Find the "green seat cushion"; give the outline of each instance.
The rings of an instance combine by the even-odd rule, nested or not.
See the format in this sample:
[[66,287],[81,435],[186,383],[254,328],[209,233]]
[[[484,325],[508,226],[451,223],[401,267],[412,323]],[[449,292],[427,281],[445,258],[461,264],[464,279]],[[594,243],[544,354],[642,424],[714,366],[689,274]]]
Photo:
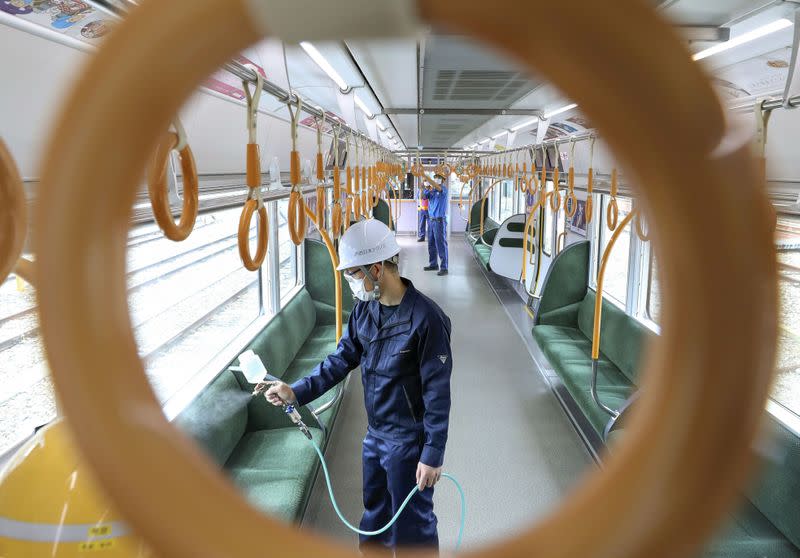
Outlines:
[[[608,300],[603,300],[602,305],[600,351],[611,360],[630,381],[635,383],[637,378],[637,372],[643,347],[652,334],[640,323]],[[587,338],[591,338],[593,333],[595,293],[590,290],[581,304],[578,314],[578,326]]]
[[246,429],[248,418],[247,408],[245,404],[249,400],[233,373],[226,370],[210,383],[192,403],[178,415],[174,422],[182,430],[193,437],[206,451],[214,461],[221,465],[227,461]]
[[[249,502],[261,510],[288,521],[292,521],[298,519],[307,495],[310,491],[314,474],[318,465],[318,456],[309,442],[294,426],[290,427],[250,432],[244,435],[225,465],[226,470],[234,483],[242,489]],[[322,432],[316,428],[310,428],[316,444],[322,444]]]
[[760,558],[764,557],[775,558],[795,558],[800,557],[800,552],[750,501],[745,501],[736,514],[723,528],[719,535],[710,542],[702,556],[710,558]]
[[777,420],[770,419],[769,424],[770,428],[769,437],[771,459],[764,463],[755,489],[749,495],[752,502],[796,547],[800,548],[800,438]]
[[286,305],[254,339],[250,347],[261,359],[268,372],[277,377],[282,378],[284,373],[314,328],[316,320],[316,313],[313,301],[307,290],[303,289]]
[[537,325],[532,330],[534,338],[540,345],[544,347],[552,342],[569,341],[585,341],[586,338],[581,331],[576,328],[558,325]]
[[475,252],[476,256],[483,266],[488,269],[492,250],[491,246],[486,245],[478,243],[474,245],[473,249]]
[[537,314],[537,325],[534,326],[534,330],[539,327],[545,327],[549,325],[562,326],[566,326],[577,330],[577,317],[581,302],[571,304],[556,308],[546,312],[542,312],[541,306]]
[[[568,389],[583,413],[592,425],[596,432],[602,436],[606,425],[612,417],[596,404],[589,389],[577,393],[568,387]],[[619,409],[631,395],[634,391],[633,387],[598,387],[598,396],[601,402],[612,409]]]

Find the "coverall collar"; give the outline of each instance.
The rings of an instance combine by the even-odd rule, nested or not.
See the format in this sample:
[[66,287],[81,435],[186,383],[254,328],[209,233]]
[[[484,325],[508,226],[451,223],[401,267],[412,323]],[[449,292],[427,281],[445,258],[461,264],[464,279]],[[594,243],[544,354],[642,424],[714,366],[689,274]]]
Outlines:
[[[406,285],[406,291],[397,310],[387,323],[382,324],[380,328],[376,328],[376,332],[370,342],[373,342],[405,332],[410,328],[412,311],[418,296],[418,292],[411,281],[405,278],[401,277],[401,281]],[[371,319],[376,326],[379,323],[380,301],[369,302],[367,308]]]

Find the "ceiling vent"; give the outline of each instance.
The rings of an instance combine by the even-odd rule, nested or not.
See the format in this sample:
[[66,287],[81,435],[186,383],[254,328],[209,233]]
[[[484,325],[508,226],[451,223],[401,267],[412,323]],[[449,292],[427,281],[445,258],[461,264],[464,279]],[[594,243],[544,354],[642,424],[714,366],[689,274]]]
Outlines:
[[433,101],[478,102],[494,102],[506,104],[529,90],[531,86],[529,79],[522,72],[506,71],[460,70],[438,70],[434,84]]

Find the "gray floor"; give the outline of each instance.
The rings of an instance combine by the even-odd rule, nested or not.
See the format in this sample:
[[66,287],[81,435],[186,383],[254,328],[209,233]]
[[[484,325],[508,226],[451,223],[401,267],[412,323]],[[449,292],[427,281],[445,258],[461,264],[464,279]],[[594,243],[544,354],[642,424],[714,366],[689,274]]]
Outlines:
[[[423,292],[435,300],[451,318],[454,362],[450,429],[444,469],[458,478],[466,491],[468,511],[463,548],[475,548],[503,538],[547,514],[594,462],[534,364],[528,349],[478,267],[461,235],[450,238],[450,275],[442,278],[421,269],[427,262],[426,244],[402,238],[401,271]],[[340,507],[351,521],[357,525],[361,512],[361,443],[367,427],[360,380],[354,375],[351,379],[326,455]],[[321,473],[314,487],[303,525],[356,546],[358,538],[341,525],[328,499],[324,479]],[[451,548],[455,544],[459,517],[459,500],[455,488],[444,479],[437,485],[435,504],[442,548]]]

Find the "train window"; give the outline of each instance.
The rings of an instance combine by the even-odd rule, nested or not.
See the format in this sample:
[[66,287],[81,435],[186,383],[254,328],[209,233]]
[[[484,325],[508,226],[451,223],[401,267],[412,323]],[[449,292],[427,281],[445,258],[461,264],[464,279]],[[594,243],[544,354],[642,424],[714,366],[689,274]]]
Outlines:
[[[617,240],[609,258],[605,274],[604,294],[625,306],[627,295],[627,285],[631,237],[630,232],[632,228],[628,225]],[[611,197],[604,195],[602,207],[600,233],[599,257],[600,259],[613,233],[607,227],[607,208]],[[631,198],[616,197],[619,210],[618,222],[623,220],[631,210]]]
[[780,281],[779,285],[780,293],[779,341],[775,383],[774,382],[772,397],[775,401],[796,414],[800,416],[800,250],[781,250],[778,254]]
[[502,223],[504,221],[513,214],[513,187],[511,181],[504,181],[501,186],[501,196],[499,216],[498,222]]
[[648,286],[646,304],[646,312],[647,318],[654,322],[659,323],[661,308],[661,300],[660,285],[658,277],[657,262],[651,250],[648,274]]
[[298,285],[297,260],[297,248],[292,241],[289,233],[288,224],[288,199],[283,199],[278,201],[278,214],[279,218],[278,227],[279,259],[279,286],[281,299],[284,299]]
[[0,354],[0,381],[0,453],[31,433],[34,427],[48,422],[57,414],[54,393],[39,335],[39,324],[36,309],[35,292],[33,288],[12,276],[0,285]]
[[[542,238],[542,251],[545,256],[552,256],[553,250],[553,213],[549,208],[549,199],[543,211],[544,215]],[[547,192],[551,192],[554,188],[552,182],[548,181],[546,184]]]
[[[166,239],[158,228],[151,224],[133,227],[129,237],[127,261],[128,301],[135,338],[150,381],[159,399],[165,402],[182,387],[210,360],[261,314],[259,274],[244,270],[238,255],[236,232],[241,208],[231,208],[200,216],[190,237],[179,244]],[[53,388],[41,348],[33,290],[28,286],[18,285],[15,279],[9,279],[0,288],[3,314],[0,318],[0,358],[9,377],[3,379],[0,406],[0,451],[31,433],[34,427],[44,424],[56,416]],[[23,369],[29,371],[25,374],[12,373]],[[255,235],[255,219],[250,234]]]

